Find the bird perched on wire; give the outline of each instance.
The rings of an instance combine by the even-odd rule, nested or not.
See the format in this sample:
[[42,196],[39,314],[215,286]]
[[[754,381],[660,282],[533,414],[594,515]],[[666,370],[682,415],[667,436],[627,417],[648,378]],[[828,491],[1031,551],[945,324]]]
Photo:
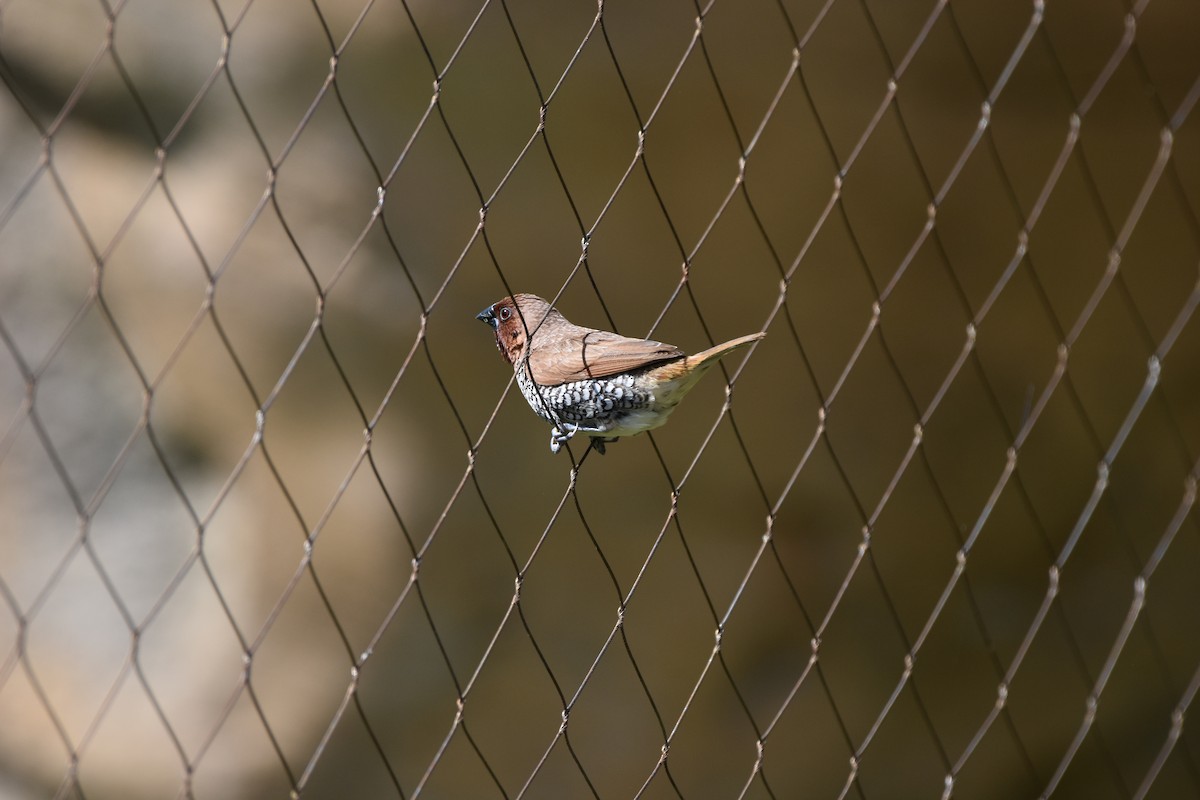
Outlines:
[[651,340],[633,338],[572,324],[545,300],[532,294],[516,294],[485,308],[476,318],[492,326],[500,353],[514,368],[517,383],[528,404],[540,417],[552,424],[550,450],[555,453],[578,432],[591,436],[591,445],[603,454],[605,442],[651,430],[664,424],[671,412],[705,372],[724,355],[764,338],[765,332],[740,337],[690,356],[675,346]]

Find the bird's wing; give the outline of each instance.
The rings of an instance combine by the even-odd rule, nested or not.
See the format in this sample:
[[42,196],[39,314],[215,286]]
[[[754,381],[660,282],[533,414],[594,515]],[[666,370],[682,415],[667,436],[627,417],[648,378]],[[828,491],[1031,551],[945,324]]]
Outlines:
[[637,369],[650,364],[681,358],[686,354],[675,346],[655,341],[625,337],[614,333],[590,329],[575,328],[570,334],[559,336],[542,334],[551,332],[543,330],[535,335],[530,357],[530,369],[535,383],[545,386],[554,386],[570,382],[604,377]]

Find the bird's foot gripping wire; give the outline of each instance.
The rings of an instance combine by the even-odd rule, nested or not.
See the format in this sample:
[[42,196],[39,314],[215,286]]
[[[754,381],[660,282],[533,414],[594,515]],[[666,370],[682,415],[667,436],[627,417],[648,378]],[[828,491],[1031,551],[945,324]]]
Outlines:
[[554,455],[560,450],[562,445],[572,438],[580,428],[577,424],[565,423],[552,427],[551,432],[550,450]]
[[599,426],[583,426],[578,423],[567,423],[561,422],[551,428],[551,436],[550,449],[552,453],[557,453],[565,443],[571,439],[578,433],[583,432],[590,436],[590,446],[602,456],[605,452],[605,442],[617,441],[617,437],[607,438],[602,438],[603,428]]

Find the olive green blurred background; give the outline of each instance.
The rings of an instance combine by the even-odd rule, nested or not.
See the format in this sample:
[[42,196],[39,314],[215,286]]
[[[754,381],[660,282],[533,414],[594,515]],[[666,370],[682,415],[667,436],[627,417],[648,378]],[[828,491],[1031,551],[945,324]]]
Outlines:
[[[1200,238],[1199,9],[1185,0],[1047,2],[958,1],[711,2],[650,1],[592,2],[6,0],[0,17],[0,798],[209,798],[513,797],[933,797],[995,798],[1035,796],[1176,798],[1200,794],[1200,737],[1187,716],[1167,751],[1174,710],[1194,695],[1200,662],[1200,533],[1191,503],[1200,438],[1200,325],[1195,318]],[[699,348],[761,329],[768,339],[710,374],[662,431],[611,445],[606,456],[548,453],[548,429],[524,405],[476,312],[513,290],[552,296],[571,321]],[[1164,356],[1154,393],[1139,399],[1154,352]]]

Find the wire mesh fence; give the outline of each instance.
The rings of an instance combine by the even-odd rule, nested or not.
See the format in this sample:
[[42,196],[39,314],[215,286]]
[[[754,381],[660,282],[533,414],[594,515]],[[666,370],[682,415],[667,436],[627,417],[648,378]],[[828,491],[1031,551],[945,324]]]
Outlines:
[[[0,797],[527,797],[1182,797],[1200,794],[1200,741],[1189,713],[1200,683],[1200,542],[1195,505],[1200,443],[1200,122],[1200,9],[1186,0],[589,2],[379,0],[3,0],[0,20]],[[519,290],[548,296],[573,322],[674,343],[691,353],[741,334],[768,333],[704,380],[662,429],[590,452],[579,438],[555,456],[474,313]]]

